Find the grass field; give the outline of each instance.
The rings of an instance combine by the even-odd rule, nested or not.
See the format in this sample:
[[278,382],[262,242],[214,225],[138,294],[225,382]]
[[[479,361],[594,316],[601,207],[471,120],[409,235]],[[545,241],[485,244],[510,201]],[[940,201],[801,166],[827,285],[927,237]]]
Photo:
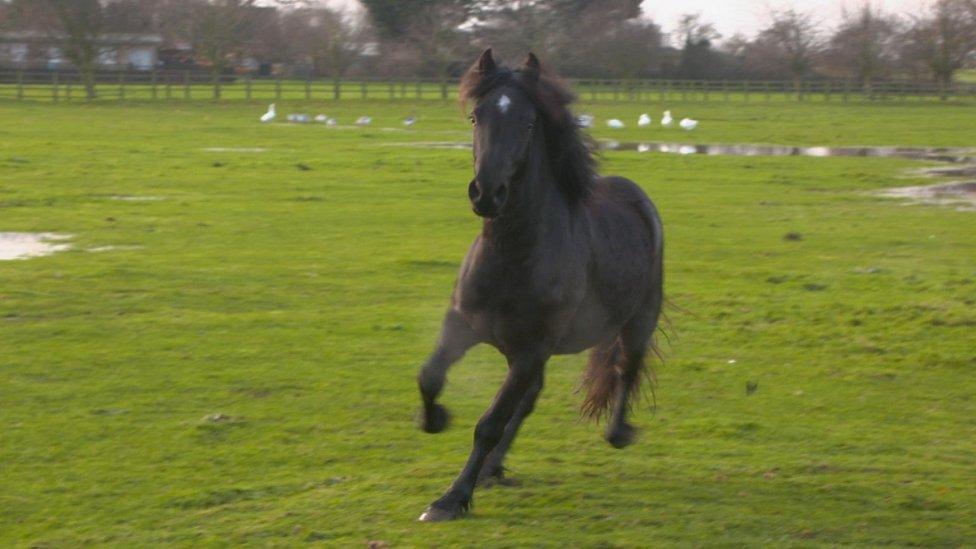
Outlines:
[[[472,427],[504,376],[503,360],[491,348],[476,348],[452,371],[443,401],[455,414],[454,428],[434,437],[415,429],[415,371],[432,345],[461,258],[480,226],[466,200],[471,151],[423,148],[417,142],[466,140],[470,132],[454,103],[347,102],[280,106],[279,111],[327,112],[345,122],[370,113],[376,121],[369,129],[256,123],[264,105],[148,104],[48,105],[0,101],[0,230],[72,233],[74,249],[53,256],[0,263],[0,546],[292,545],[361,546],[380,539],[395,547],[662,546],[969,545],[976,535],[976,214],[876,197],[873,190],[923,182],[906,171],[926,164],[895,159],[716,157],[607,152],[601,170],[637,179],[658,203],[667,231],[667,287],[673,336],[657,369],[656,410],[645,404],[635,415],[642,437],[626,451],[613,450],[601,438],[601,427],[578,420],[576,387],[585,356],[558,357],[550,363],[545,391],[507,463],[522,486],[478,491],[470,518],[447,524],[419,524],[415,518],[450,482],[469,451]],[[736,105],[686,103],[666,106],[702,120],[694,141],[839,145],[976,146],[971,105]],[[633,121],[644,110],[658,114],[666,105],[595,104],[579,110]],[[688,140],[690,135],[661,129],[609,131],[600,124],[597,137]],[[384,131],[412,111],[421,121],[410,131]]]

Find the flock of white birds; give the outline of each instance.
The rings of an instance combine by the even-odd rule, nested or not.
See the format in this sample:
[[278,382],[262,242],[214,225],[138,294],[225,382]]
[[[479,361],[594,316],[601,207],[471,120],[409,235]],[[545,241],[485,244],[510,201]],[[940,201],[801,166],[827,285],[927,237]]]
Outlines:
[[[308,123],[313,121],[331,126],[337,125],[336,119],[323,114],[318,114],[314,118],[307,114],[301,113],[297,114],[288,114],[286,118],[288,122],[299,123]],[[272,121],[277,117],[276,106],[273,102],[268,108],[267,112],[260,117],[260,122],[267,123]],[[593,115],[584,114],[577,117],[577,123],[580,127],[589,128],[593,126],[595,119]],[[683,118],[678,123],[679,127],[687,131],[696,129],[699,121],[688,118]],[[660,121],[661,126],[665,128],[674,127],[674,120],[670,110],[665,110]],[[647,113],[643,113],[638,117],[637,126],[642,127],[648,127],[653,124],[653,120]],[[614,129],[620,129],[625,127],[624,122],[615,118],[607,119],[607,126]],[[360,116],[354,124],[361,126],[369,126],[372,122],[372,118],[368,116]],[[416,119],[413,115],[403,120],[403,125],[409,127],[415,125]]]
[[[683,118],[678,122],[678,126],[686,131],[690,131],[696,129],[698,125],[698,121],[690,118]],[[660,121],[661,126],[665,128],[674,128],[675,122],[670,110],[665,110]],[[580,115],[577,121],[579,126],[586,128],[592,127],[594,121],[594,117],[590,115]],[[653,120],[647,113],[643,113],[638,118],[637,125],[640,127],[648,127],[653,124]],[[613,129],[621,129],[625,127],[625,123],[619,119],[613,118],[607,120],[607,126]]]
[[[286,121],[294,123],[308,123],[313,122],[324,124],[330,126],[336,126],[338,123],[336,119],[325,114],[318,114],[313,117],[304,113],[292,113],[286,115]],[[277,118],[276,104],[273,103],[269,105],[267,112],[260,117],[261,123],[268,123],[273,121]],[[372,122],[372,118],[368,116],[360,116],[355,122],[356,125],[363,126],[369,126]],[[412,115],[403,120],[403,125],[410,127],[416,122],[416,118]]]

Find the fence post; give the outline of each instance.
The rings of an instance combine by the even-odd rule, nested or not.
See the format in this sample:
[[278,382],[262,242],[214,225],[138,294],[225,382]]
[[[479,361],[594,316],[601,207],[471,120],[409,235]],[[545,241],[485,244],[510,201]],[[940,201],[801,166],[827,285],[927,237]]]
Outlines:
[[341,96],[341,79],[337,76],[333,76],[333,100],[339,100]]
[[280,76],[276,76],[275,79],[275,99],[280,101],[281,97],[281,81]]
[[69,79],[66,84],[65,96],[66,100],[70,102],[72,99],[72,81]]
[[59,101],[58,91],[59,87],[59,71],[52,71],[52,99],[55,103]]
[[190,80],[190,75],[189,70],[185,70],[183,74],[183,87],[184,99],[191,99]]
[[850,84],[849,80],[845,80],[843,90],[843,102],[846,103],[849,101],[849,92]]
[[125,88],[124,90],[125,82],[125,70],[119,72],[119,77],[118,81],[119,87],[119,99],[124,101],[125,97]]
[[392,80],[388,82],[388,90],[389,98],[394,100],[396,96],[396,92],[395,85]]
[[368,89],[367,82],[364,80],[360,82],[361,99],[366,99],[368,95]]
[[305,83],[305,99],[310,101],[311,97],[311,75],[307,75]]
[[743,89],[744,93],[744,99],[747,104],[750,100],[750,80],[745,80],[744,83]]
[[422,98],[422,83],[419,79],[416,83],[415,92],[417,100],[418,99]]
[[157,73],[154,68],[151,73],[151,99],[154,101],[158,99],[157,88]]
[[168,73],[165,76],[165,86],[164,90],[165,98],[170,100],[172,97],[171,90],[172,84],[171,79],[172,81],[172,74]]
[[448,85],[446,79],[442,79],[441,84],[441,96],[442,100],[447,100],[448,98]]
[[23,99],[24,95],[24,79],[23,70],[19,70],[17,76],[17,99]]
[[252,75],[249,73],[245,75],[245,99],[249,102],[252,98]]

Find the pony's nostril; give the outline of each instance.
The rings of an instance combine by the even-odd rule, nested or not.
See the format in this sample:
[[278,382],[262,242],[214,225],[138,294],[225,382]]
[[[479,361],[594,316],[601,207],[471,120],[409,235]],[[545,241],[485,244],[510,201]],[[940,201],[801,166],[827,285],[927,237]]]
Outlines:
[[494,197],[495,203],[497,207],[501,207],[505,202],[507,198],[508,190],[507,185],[501,185],[496,192]]
[[469,185],[468,191],[469,199],[473,202],[477,201],[480,196],[480,190],[477,183],[477,180],[472,180]]

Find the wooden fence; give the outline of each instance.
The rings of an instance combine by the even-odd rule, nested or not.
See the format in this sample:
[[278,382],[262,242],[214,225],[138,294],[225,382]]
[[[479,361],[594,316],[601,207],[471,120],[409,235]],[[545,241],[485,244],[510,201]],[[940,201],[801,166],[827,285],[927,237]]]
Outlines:
[[[188,100],[303,101],[354,99],[450,100],[457,96],[456,81],[425,79],[402,80],[369,78],[347,79],[318,78],[296,79],[243,76],[223,76],[216,82],[207,74],[196,71],[154,71],[150,72],[98,73],[95,80],[95,100]],[[861,86],[848,81],[810,80],[798,84],[791,81],[715,81],[652,79],[638,80],[575,79],[571,83],[581,99],[589,101],[829,101],[886,101],[933,100],[976,101],[976,84],[942,85],[930,82],[888,81]],[[86,89],[77,72],[0,70],[0,100],[65,101],[88,101]]]

